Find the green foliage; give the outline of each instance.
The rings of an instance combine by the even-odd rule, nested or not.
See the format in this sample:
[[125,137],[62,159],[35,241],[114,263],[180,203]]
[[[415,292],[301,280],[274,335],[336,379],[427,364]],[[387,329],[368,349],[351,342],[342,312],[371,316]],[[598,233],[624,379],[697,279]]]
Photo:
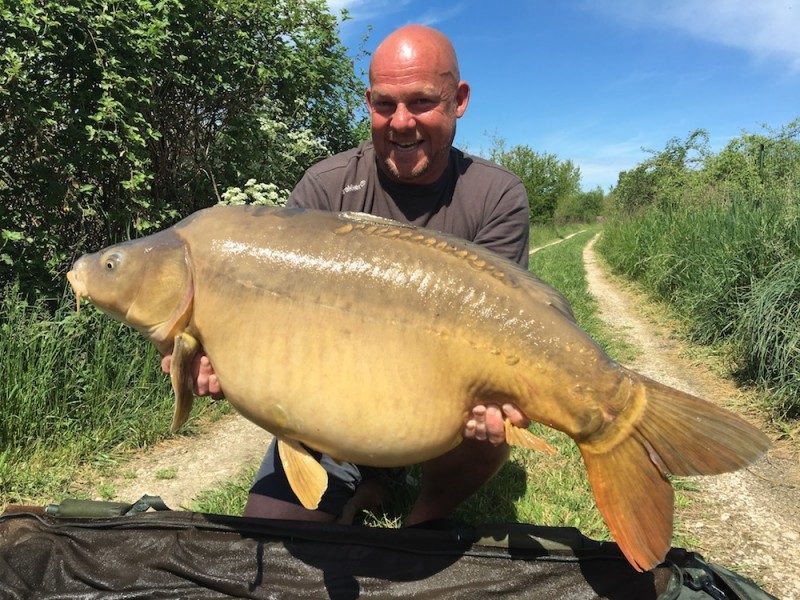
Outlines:
[[629,171],[620,173],[618,183],[612,194],[615,207],[621,212],[631,214],[639,209],[658,205],[662,207],[675,206],[711,192],[732,198],[745,196],[752,202],[758,202],[764,195],[782,193],[795,187],[800,179],[800,144],[796,139],[800,130],[800,118],[776,131],[765,128],[768,134],[753,134],[745,132],[729,142],[723,150],[714,155],[708,148],[708,133],[701,129],[695,130],[682,141],[677,138],[670,139],[662,151],[648,150],[652,156]]
[[735,337],[738,355],[742,357],[741,375],[751,380],[767,383],[775,398],[775,407],[780,413],[800,415],[800,312],[800,254],[795,258],[779,263],[766,276],[755,282],[745,297]]
[[[624,177],[613,194],[617,209],[598,246],[613,270],[639,281],[653,296],[672,305],[689,326],[689,334],[696,342],[728,345],[732,363],[745,380],[773,389],[774,409],[781,415],[800,416],[800,356],[796,351],[800,330],[796,312],[798,283],[795,266],[800,257],[800,144],[795,138],[800,131],[797,120],[770,138],[746,134],[731,142],[717,155],[703,155],[702,165],[680,170],[680,159],[659,163],[672,165],[671,170],[636,169],[632,172],[661,173],[652,201],[646,206],[638,203],[629,188],[621,190]],[[680,156],[671,145],[665,156]],[[652,158],[642,164],[653,166]]]
[[620,173],[614,196],[618,207],[628,212],[644,207],[655,205],[667,206],[679,202],[689,186],[693,170],[701,163],[708,153],[708,135],[702,128],[691,132],[684,142],[676,138],[669,140],[664,149],[659,152],[649,150],[651,157],[638,165],[633,170]]
[[0,447],[0,503],[22,500],[38,495],[51,496],[65,489],[84,465],[106,458],[114,451],[137,448],[150,443],[167,433],[174,405],[168,378],[161,372],[158,352],[142,336],[93,309],[76,314],[74,301],[65,302],[53,316],[42,303],[28,304],[15,287],[6,287],[0,303]]
[[338,41],[337,21],[323,0],[240,0],[234,3],[215,0],[17,0],[0,5],[0,283],[20,279],[24,291],[38,290],[53,294],[61,288],[53,280],[84,247],[93,250],[126,237],[129,228],[144,234],[219,199],[220,191],[253,178],[289,190],[308,165],[325,155],[354,145],[356,133],[352,120],[362,98],[362,85],[353,71],[353,61]]
[[776,194],[795,187],[800,179],[800,144],[797,140],[800,129],[800,118],[776,131],[766,128],[768,134],[755,134],[743,132],[741,136],[732,140],[719,154],[707,157],[703,169],[697,178],[700,186],[724,190],[731,194],[740,194],[757,201],[766,194]]
[[591,191],[568,195],[560,200],[556,208],[554,215],[555,222],[562,223],[588,223],[593,222],[604,212],[605,196],[601,188],[598,187]]
[[546,153],[540,154],[528,147],[519,145],[506,150],[504,139],[495,138],[490,153],[490,159],[504,167],[519,177],[525,187],[529,200],[532,223],[546,223],[552,221],[558,205],[571,197],[579,195],[580,190],[580,169],[569,160],[561,161],[554,155]]

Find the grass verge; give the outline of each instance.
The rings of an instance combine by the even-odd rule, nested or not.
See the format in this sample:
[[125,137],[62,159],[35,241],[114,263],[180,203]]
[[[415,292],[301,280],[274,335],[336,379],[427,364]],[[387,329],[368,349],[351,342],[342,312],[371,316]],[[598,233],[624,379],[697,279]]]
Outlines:
[[[92,477],[93,471],[114,466],[126,454],[151,444],[167,435],[174,403],[168,378],[160,371],[160,358],[155,348],[137,333],[88,306],[77,315],[73,299],[65,299],[53,314],[43,303],[32,305],[25,302],[13,287],[8,287],[0,304],[0,395],[3,416],[0,426],[0,508],[9,503],[41,503],[70,494],[77,484]],[[192,416],[216,409],[199,400]]]

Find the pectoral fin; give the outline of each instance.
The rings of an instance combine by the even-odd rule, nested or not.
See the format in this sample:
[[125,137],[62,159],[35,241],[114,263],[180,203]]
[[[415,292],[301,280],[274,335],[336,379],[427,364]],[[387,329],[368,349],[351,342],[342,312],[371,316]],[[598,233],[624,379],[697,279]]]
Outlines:
[[280,437],[277,442],[279,455],[290,486],[304,507],[309,510],[314,510],[318,507],[320,500],[328,485],[328,474],[322,465],[297,441]]
[[194,337],[185,332],[175,335],[170,367],[170,377],[176,403],[170,432],[174,432],[183,425],[188,418],[193,405],[192,374],[191,367],[192,361],[200,346],[199,342]]
[[525,447],[533,450],[542,451],[552,454],[556,453],[555,449],[546,442],[533,434],[526,429],[520,428],[514,425],[506,418],[504,424],[506,440],[507,444]]

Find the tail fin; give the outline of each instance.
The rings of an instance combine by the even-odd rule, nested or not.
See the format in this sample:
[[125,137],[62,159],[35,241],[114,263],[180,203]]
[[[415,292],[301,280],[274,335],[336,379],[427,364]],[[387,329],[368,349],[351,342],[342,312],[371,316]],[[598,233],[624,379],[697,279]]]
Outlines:
[[642,414],[631,430],[620,437],[616,444],[603,444],[602,450],[589,443],[579,444],[598,507],[622,551],[635,568],[643,570],[650,569],[662,561],[671,544],[673,501],[672,486],[666,478],[667,473],[678,475],[711,475],[736,470],[757,460],[769,447],[770,441],[762,432],[734,414],[713,404],[626,370],[634,385],[635,393],[644,395]]

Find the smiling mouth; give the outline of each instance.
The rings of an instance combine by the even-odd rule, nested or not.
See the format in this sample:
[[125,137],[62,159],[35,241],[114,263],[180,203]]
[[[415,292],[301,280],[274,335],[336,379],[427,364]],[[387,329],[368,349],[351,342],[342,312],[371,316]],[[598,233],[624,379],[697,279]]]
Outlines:
[[421,141],[417,141],[401,143],[401,142],[392,141],[391,143],[397,150],[404,151],[413,150],[419,147],[422,143]]

